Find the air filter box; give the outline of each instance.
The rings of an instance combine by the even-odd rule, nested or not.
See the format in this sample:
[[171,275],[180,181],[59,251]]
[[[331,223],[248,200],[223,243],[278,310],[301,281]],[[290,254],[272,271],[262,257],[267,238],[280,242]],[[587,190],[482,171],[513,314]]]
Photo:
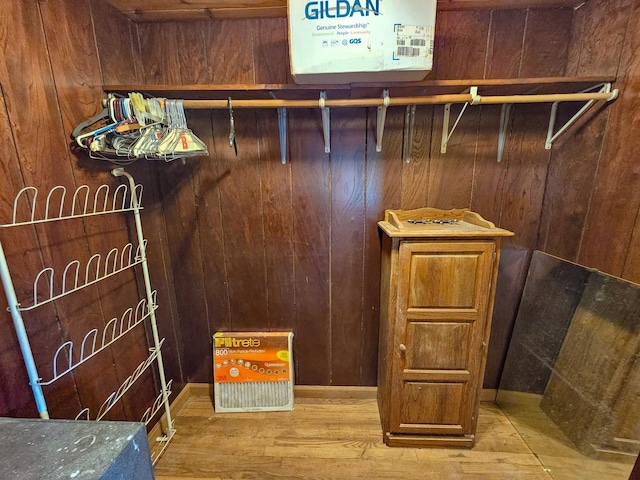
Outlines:
[[284,411],[293,409],[293,388],[294,382],[292,352],[293,332],[217,332],[213,337],[214,396],[215,412]]

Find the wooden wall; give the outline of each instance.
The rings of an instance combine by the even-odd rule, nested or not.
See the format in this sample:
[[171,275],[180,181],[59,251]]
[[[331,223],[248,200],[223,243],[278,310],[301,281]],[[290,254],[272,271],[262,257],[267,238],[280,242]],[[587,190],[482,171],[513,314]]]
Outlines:
[[[333,109],[332,114],[332,153],[324,155],[319,111],[289,111],[289,162],[280,165],[276,112],[243,110],[235,113],[239,157],[228,146],[228,117],[226,111],[192,113],[189,125],[208,143],[212,157],[168,165],[156,170],[162,194],[183,345],[185,375],[190,381],[211,382],[211,344],[206,340],[217,330],[294,329],[297,382],[301,384],[343,385],[376,385],[380,245],[376,221],[382,218],[385,208],[413,208],[429,205],[441,208],[469,207],[518,234],[505,245],[486,386],[496,387],[532,249],[536,249],[551,153],[543,148],[550,106],[514,106],[503,162],[496,163],[500,106],[471,109],[463,118],[444,156],[439,152],[443,107],[418,107],[411,164],[402,162],[404,108],[389,109],[382,153],[375,153],[375,109]],[[232,83],[289,83],[285,19],[253,19],[182,23],[137,24],[137,31],[142,84]],[[428,78],[509,78],[564,75],[573,19],[573,9],[449,11],[437,14],[435,68]]]
[[[537,248],[631,280],[640,281],[639,171],[633,157],[638,80],[638,2],[590,0],[579,9],[447,11],[437,16],[434,78],[486,78],[570,75],[619,75],[622,98],[592,114],[547,152],[544,148],[549,106],[514,106],[503,161],[495,163],[500,106],[475,107],[465,114],[444,156],[439,151],[443,107],[418,107],[411,164],[402,162],[404,109],[389,109],[382,153],[375,153],[375,111],[371,109],[333,109],[332,114],[332,154],[324,155],[319,111],[290,111],[288,164],[280,165],[276,112],[244,110],[236,113],[239,156],[227,145],[228,119],[225,112],[191,112],[188,123],[208,144],[212,157],[171,164],[138,162],[129,169],[145,186],[144,215],[154,286],[159,292],[159,319],[169,377],[178,382],[211,382],[211,335],[219,329],[294,329],[297,378],[299,384],[375,385],[379,274],[379,236],[376,225],[385,208],[469,207],[517,235],[504,246],[485,387],[496,388],[532,250]],[[0,152],[5,183],[0,192],[0,218],[6,219],[13,196],[24,185],[50,186],[109,183],[108,166],[73,153],[67,138],[74,125],[97,112],[103,83],[289,83],[285,19],[234,20],[188,23],[132,24],[100,1],[66,0],[58,2],[10,2],[0,14]],[[44,266],[62,264],[128,241],[122,217],[65,227],[0,232],[21,294],[27,294],[31,279]],[[68,332],[82,331],[88,323],[76,321],[79,310],[91,325],[116,315],[128,300],[123,292],[136,278],[127,276],[42,313],[29,324],[44,364]],[[73,415],[81,405],[101,404],[103,390],[115,388],[146,353],[146,341],[141,334],[96,362],[87,374],[74,375],[55,393],[52,414]],[[36,414],[8,314],[1,314],[0,415]],[[153,391],[151,375],[119,408],[121,414],[134,420]]]
[[[66,0],[59,2],[4,2],[0,17],[0,163],[3,181],[0,191],[0,223],[10,222],[14,196],[25,186],[36,186],[40,191],[36,210],[41,214],[48,191],[57,184],[67,187],[65,214],[69,214],[72,194],[77,186],[87,184],[94,191],[102,182],[114,187],[120,183],[108,174],[109,166],[74,153],[69,136],[75,126],[96,113],[103,95],[101,86],[108,77],[103,75],[96,45],[90,4],[83,0]],[[55,268],[54,292],[59,294],[62,271],[69,262],[78,259],[83,267],[94,252],[105,256],[113,247],[121,249],[130,241],[126,216],[110,215],[85,220],[71,220],[37,227],[14,227],[0,232],[19,300],[26,306],[33,295],[33,282],[39,271],[48,266]],[[138,285],[133,271],[129,270],[51,304],[46,305],[24,315],[39,373],[44,381],[52,378],[53,358],[57,348],[68,340],[74,341],[74,362],[78,362],[82,338],[94,327],[102,334],[105,323],[139,302]],[[149,354],[145,330],[138,327],[109,348],[44,390],[52,418],[72,418],[87,406],[93,419],[102,404]],[[5,299],[3,294],[0,300],[0,385],[0,416],[38,416]],[[139,420],[159,392],[152,370],[148,370],[105,418]],[[178,383],[182,382],[169,308],[164,308],[158,315],[169,336],[165,346],[170,375]],[[168,292],[163,263],[155,269],[156,287],[164,301]],[[152,185],[146,185],[146,205],[154,210]],[[161,229],[148,231],[150,245],[157,246],[154,236],[164,231],[164,223]]]

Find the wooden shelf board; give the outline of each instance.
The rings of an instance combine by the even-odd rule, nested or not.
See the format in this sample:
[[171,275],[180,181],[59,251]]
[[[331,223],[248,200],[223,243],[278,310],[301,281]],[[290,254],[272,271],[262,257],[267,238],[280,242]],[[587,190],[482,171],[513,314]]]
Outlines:
[[103,85],[103,91],[112,93],[123,94],[134,91],[159,97],[190,99],[225,99],[229,96],[233,99],[313,99],[318,98],[320,91],[327,91],[327,97],[332,99],[353,98],[369,98],[380,97],[383,89],[389,89],[390,97],[454,94],[462,93],[471,86],[479,86],[479,96],[566,93],[575,93],[602,83],[613,83],[616,77],[546,77],[544,78],[498,79],[427,80],[419,82],[391,83],[361,83],[330,85],[262,84],[180,85]]
[[[196,0],[188,3],[171,0],[108,0],[114,7],[135,22],[188,21],[219,19],[261,18],[274,17],[287,17],[287,0]],[[437,5],[438,10],[518,9],[535,8],[552,8],[577,7],[583,2],[579,0],[438,0]]]

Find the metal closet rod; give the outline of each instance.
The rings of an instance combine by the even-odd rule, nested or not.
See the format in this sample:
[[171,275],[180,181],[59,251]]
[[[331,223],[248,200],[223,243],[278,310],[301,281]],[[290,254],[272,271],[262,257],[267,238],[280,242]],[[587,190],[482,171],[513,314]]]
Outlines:
[[[486,96],[467,94],[458,94],[400,97],[348,99],[291,100],[283,99],[232,99],[233,108],[307,108],[330,107],[364,107],[439,104],[469,103],[474,105],[483,104],[502,104],[545,103],[602,100],[613,100],[618,94],[617,89],[609,93],[583,93],[559,94],[519,95]],[[183,100],[183,107],[189,109],[229,109],[229,100]]]

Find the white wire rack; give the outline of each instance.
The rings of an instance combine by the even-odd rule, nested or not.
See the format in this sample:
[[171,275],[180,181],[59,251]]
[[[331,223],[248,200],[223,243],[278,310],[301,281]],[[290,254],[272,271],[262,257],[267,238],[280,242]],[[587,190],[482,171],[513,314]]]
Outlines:
[[[72,341],[68,341],[64,343],[57,349],[53,359],[53,375],[51,379],[47,381],[39,381],[40,385],[46,386],[51,384],[112,344],[149,318],[152,311],[157,310],[156,300],[157,292],[153,291],[153,304],[148,306],[146,299],[141,299],[135,309],[131,308],[127,309],[119,319],[116,317],[112,318],[105,326],[102,333],[100,346],[97,348],[98,334],[98,329],[94,328],[85,335],[81,344],[80,353],[78,359],[74,363],[74,345]],[[60,360],[61,353],[66,358],[63,369],[59,370]]]
[[[48,303],[59,299],[74,292],[85,288],[117,274],[143,262],[140,244],[136,249],[135,257],[133,254],[133,244],[127,243],[120,252],[117,248],[111,249],[105,258],[104,265],[101,264],[102,254],[94,254],[88,261],[85,267],[83,280],[79,275],[80,269],[80,263],[77,259],[69,263],[63,270],[60,293],[54,294],[55,271],[52,267],[48,267],[39,272],[33,284],[33,304],[25,307],[19,306],[19,311],[29,311]],[[42,291],[39,287],[43,277],[48,280],[46,284],[47,288],[43,299]],[[142,243],[146,249],[146,239]],[[69,288],[70,279],[72,287]]]
[[[143,190],[123,168],[116,168],[111,173],[117,177],[125,177],[126,181],[113,190],[107,185],[100,185],[92,195],[90,186],[82,185],[75,190],[69,203],[66,187],[56,186],[48,192],[43,205],[38,200],[38,188],[28,186],[19,191],[14,200],[11,220],[0,225],[0,230],[8,228],[118,213],[133,212],[136,228],[137,248],[130,242],[120,249],[114,247],[106,255],[98,254],[91,256],[83,268],[79,259],[69,262],[59,277],[52,267],[46,267],[37,274],[33,284],[33,297],[30,305],[22,306],[18,301],[3,248],[0,241],[0,275],[38,410],[41,418],[50,418],[42,387],[52,384],[110,346],[139,325],[149,325],[153,340],[149,355],[117,389],[109,395],[99,409],[94,420],[101,420],[151,365],[156,363],[160,384],[160,392],[153,403],[144,413],[142,420],[147,425],[163,407],[167,427],[164,436],[157,438],[159,446],[152,457],[154,464],[175,433],[169,405],[171,382],[166,382],[161,350],[164,339],[160,341],[155,314],[157,307],[157,292],[151,289],[146,253],[147,243],[143,236],[140,215],[140,201]],[[84,336],[78,350],[73,341],[67,340],[59,346],[53,355],[52,377],[48,380],[40,379],[21,312],[30,311],[99,282],[137,265],[141,266],[146,296],[134,307],[129,308],[120,316],[107,321],[101,334],[97,328],[90,329]],[[75,419],[90,419],[89,409],[84,408]]]
[[[37,210],[38,188],[31,186],[26,187],[19,191],[14,200],[12,221],[0,225],[0,229],[15,226],[37,224],[75,218],[79,218],[106,214],[132,211],[137,208],[134,204],[134,195],[129,194],[129,187],[125,184],[120,184],[111,195],[109,186],[105,184],[96,189],[93,196],[93,202],[88,202],[91,196],[90,187],[86,185],[79,186],[75,191],[70,205],[66,204],[67,190],[65,186],[56,186],[47,194],[44,211],[41,217],[37,218]],[[133,187],[138,206],[142,200],[143,186],[139,184]]]
[[[100,407],[94,420],[101,420],[124,395],[131,387],[153,363],[157,358],[164,340],[162,339],[157,349],[154,347],[150,348],[150,354],[121,385],[118,389],[110,394]],[[91,420],[89,408],[85,408],[74,418],[77,420]]]

